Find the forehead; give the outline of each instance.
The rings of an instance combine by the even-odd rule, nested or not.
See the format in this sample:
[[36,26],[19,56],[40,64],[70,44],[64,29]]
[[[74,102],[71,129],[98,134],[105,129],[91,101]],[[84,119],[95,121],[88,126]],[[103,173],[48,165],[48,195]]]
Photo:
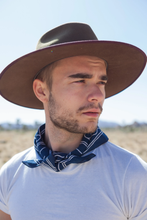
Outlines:
[[107,65],[106,61],[100,58],[92,56],[73,56],[75,57],[71,57],[60,60],[55,62],[55,67],[53,71],[53,75],[62,75],[62,74],[66,76],[67,75],[78,71],[82,72],[84,71],[99,70],[106,70]]
[[92,63],[91,64],[95,65],[100,64],[104,64],[106,67],[107,65],[106,61],[98,57],[92,56],[73,56],[75,57],[70,57],[62,59],[58,61],[57,60],[57,64],[58,66],[65,65],[68,63],[68,65],[71,64],[71,65],[80,64],[82,65],[83,63],[85,66],[86,62],[88,64]]

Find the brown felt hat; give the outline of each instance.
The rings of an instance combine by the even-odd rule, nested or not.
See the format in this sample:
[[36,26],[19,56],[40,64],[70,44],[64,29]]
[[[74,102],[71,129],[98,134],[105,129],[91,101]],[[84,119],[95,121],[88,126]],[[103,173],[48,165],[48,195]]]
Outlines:
[[116,94],[127,88],[129,86],[137,79],[142,72],[145,66],[146,62],[146,56],[144,52],[138,48],[129,44],[119,42],[107,41],[99,41],[89,25],[81,23],[67,23],[49,31],[41,37],[37,45],[37,50],[33,52],[21,57],[10,64],[2,71],[0,78],[0,94],[6,99],[16,104],[27,107],[32,108],[38,109],[42,109],[43,107],[42,103],[38,100],[34,94],[32,86],[34,78],[39,71],[44,67],[49,64],[64,58],[81,55],[95,56],[105,60],[107,62],[108,66],[107,72],[108,76],[108,82],[106,86],[106,98],[107,98]]

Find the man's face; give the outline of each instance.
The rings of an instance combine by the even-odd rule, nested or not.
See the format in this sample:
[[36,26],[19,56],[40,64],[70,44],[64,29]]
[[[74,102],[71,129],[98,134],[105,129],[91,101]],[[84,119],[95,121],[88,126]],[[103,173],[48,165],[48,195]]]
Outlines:
[[57,128],[63,129],[69,132],[74,133],[91,133],[96,130],[99,117],[102,111],[102,107],[105,97],[105,85],[107,81],[106,69],[106,65],[103,60],[96,57],[86,56],[78,56],[74,57],[68,58],[58,61],[58,64],[53,71],[52,76],[52,89],[49,94],[48,111],[50,119],[50,123]]

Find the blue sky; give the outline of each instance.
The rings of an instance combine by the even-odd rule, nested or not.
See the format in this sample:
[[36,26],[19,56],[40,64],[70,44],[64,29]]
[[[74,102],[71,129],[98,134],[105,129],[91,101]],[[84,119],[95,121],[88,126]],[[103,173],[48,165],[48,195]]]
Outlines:
[[[17,0],[6,0],[4,1],[0,0],[0,25],[1,29],[0,40],[0,72],[11,62],[21,56],[35,50],[37,42],[42,35],[49,30],[64,23],[73,22],[81,22],[89,24],[93,29],[99,40],[108,40],[126,42],[134,45],[140,48],[147,54],[147,12],[147,1],[145,0],[97,0],[56,0],[52,1],[48,0],[27,0],[23,1]],[[120,94],[106,100],[104,106],[104,110],[100,120],[113,121],[123,124],[130,123],[134,121],[147,122],[147,85],[147,66],[143,73],[137,81],[130,87]],[[5,122],[15,122],[18,118],[24,123],[32,123],[36,121],[44,122],[44,112],[40,110],[34,110],[25,108],[12,104],[0,97],[0,123]]]

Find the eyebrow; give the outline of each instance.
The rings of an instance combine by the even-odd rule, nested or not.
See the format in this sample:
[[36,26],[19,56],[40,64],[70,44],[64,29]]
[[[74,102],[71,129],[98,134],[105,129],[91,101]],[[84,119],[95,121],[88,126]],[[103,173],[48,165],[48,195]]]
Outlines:
[[[94,76],[92,74],[84,73],[77,73],[75,74],[70,75],[67,77],[72,78],[79,78],[90,79]],[[101,78],[99,79],[106,81],[108,81],[108,76],[107,75],[103,75],[99,77]]]

